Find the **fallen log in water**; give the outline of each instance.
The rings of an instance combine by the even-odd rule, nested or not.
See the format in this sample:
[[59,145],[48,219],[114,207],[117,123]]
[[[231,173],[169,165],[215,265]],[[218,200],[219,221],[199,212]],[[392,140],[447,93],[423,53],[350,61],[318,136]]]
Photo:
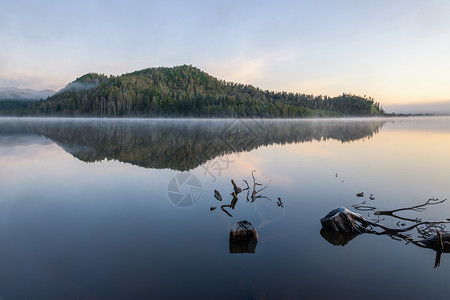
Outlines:
[[[352,212],[344,207],[340,207],[333,210],[328,213],[325,217],[320,220],[324,229],[332,231],[343,232],[348,232],[365,233],[363,232],[382,234],[396,234],[409,231],[419,226],[424,225],[434,225],[439,224],[450,223],[450,221],[429,221],[419,222],[415,224],[408,227],[400,228],[392,228],[373,222],[359,214]],[[381,228],[384,232],[378,232],[371,230],[365,228],[369,226]]]
[[[416,223],[408,227],[398,228],[390,228],[375,222],[359,214],[353,212],[343,207],[339,207],[329,212],[325,217],[321,219],[322,229],[319,233],[330,243],[337,246],[339,245],[344,246],[351,240],[360,234],[365,233],[380,235],[389,235],[392,239],[402,240],[420,247],[436,250],[435,268],[439,266],[442,253],[450,253],[450,233],[443,232],[443,224],[450,223],[450,221],[436,221],[432,222],[428,221],[422,222],[416,221]],[[377,213],[403,219],[393,214],[393,212],[405,210],[420,210],[423,206],[428,205],[432,202],[438,202],[434,199],[430,199],[427,203],[409,208],[399,209],[391,211],[382,211]],[[413,238],[408,234],[402,234],[416,228],[423,238],[419,240]],[[382,229],[382,231],[376,231],[375,228]],[[437,233],[432,235],[433,230]]]

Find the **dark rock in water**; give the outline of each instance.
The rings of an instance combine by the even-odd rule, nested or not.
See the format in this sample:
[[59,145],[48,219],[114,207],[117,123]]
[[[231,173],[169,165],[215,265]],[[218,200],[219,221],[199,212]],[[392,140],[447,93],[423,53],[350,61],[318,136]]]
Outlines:
[[252,239],[250,238],[258,239],[258,236],[256,230],[251,223],[245,220],[236,223],[233,225],[230,231],[230,240],[234,240],[232,241],[238,240],[242,241]]
[[359,233],[363,232],[363,228],[354,222],[355,220],[360,221],[365,219],[358,214],[354,213],[343,207],[335,209],[331,211],[323,218],[320,221],[322,225],[323,229],[334,232],[355,233],[359,234]]
[[326,241],[335,246],[344,246],[348,244],[354,238],[360,234],[356,233],[348,233],[332,231],[327,230],[322,228],[320,232],[320,234]]

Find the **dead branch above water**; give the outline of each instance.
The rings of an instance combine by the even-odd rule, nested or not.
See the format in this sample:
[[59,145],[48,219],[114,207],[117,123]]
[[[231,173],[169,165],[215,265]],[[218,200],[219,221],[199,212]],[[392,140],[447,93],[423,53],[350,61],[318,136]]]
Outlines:
[[421,211],[425,210],[425,206],[430,205],[434,205],[442,203],[446,201],[447,199],[440,200],[437,198],[431,198],[423,204],[418,205],[409,207],[386,211],[378,211],[373,214],[378,215],[387,215],[399,218],[393,214],[400,211],[405,211],[409,210],[416,211]]

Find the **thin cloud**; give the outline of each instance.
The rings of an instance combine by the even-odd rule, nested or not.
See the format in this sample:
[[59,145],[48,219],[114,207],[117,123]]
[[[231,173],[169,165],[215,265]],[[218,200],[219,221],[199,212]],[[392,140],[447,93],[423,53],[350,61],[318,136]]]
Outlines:
[[336,80],[331,78],[320,78],[322,79],[303,80],[286,86],[286,90],[289,91],[303,93],[307,94],[322,95],[328,94],[333,91],[333,88],[336,84]]
[[207,71],[214,76],[227,81],[231,81],[240,83],[253,84],[258,81],[267,77],[267,68],[273,65],[291,60],[296,56],[291,52],[272,52],[259,55],[255,57],[250,57],[247,55],[239,55],[227,59],[216,61],[209,61],[204,64]]

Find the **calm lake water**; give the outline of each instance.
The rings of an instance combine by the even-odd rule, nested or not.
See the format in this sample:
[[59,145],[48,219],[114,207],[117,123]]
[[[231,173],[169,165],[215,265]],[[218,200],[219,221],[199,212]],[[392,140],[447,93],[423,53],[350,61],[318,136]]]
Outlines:
[[[0,299],[346,299],[355,297],[366,299],[426,299],[439,298],[450,293],[450,254],[443,253],[439,267],[434,268],[436,252],[388,235],[364,234],[347,239],[321,233],[320,219],[334,208],[342,206],[373,218],[373,209],[388,210],[422,204],[431,198],[450,199],[450,117],[427,118],[310,120],[172,120],[0,119]],[[243,248],[229,243],[229,231],[233,224],[246,219],[257,229],[259,240],[246,254]],[[435,221],[450,218],[450,201],[425,207],[425,211],[405,211],[396,213],[401,217]],[[232,179],[242,188],[253,187],[252,170],[259,190],[268,185],[254,202],[248,201],[246,191],[242,192],[234,209],[226,208],[232,218],[219,207],[231,203]],[[395,228],[411,225],[412,221],[383,216],[379,223]],[[222,203],[213,197],[215,188],[224,198]],[[413,229],[411,236],[416,239],[419,233]],[[279,196],[284,206],[276,205]],[[365,197],[356,197],[362,191]]]

